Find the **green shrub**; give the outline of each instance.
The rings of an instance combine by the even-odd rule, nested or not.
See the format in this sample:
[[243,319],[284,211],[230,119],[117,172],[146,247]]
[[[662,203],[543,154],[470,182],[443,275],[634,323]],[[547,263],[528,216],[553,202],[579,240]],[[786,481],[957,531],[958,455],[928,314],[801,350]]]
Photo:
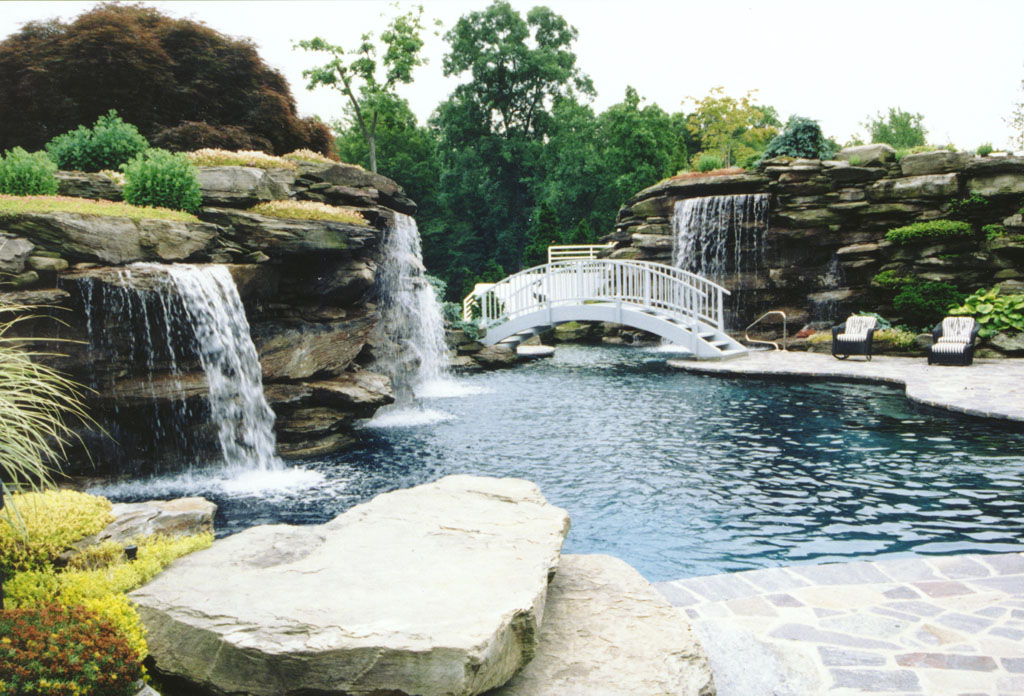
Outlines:
[[819,124],[813,120],[797,116],[790,116],[783,131],[772,140],[761,157],[761,161],[780,156],[788,156],[813,159],[829,159],[834,156],[835,150],[823,135]]
[[52,604],[0,612],[0,696],[73,696],[129,696],[137,691],[136,682],[142,677],[142,669],[137,657],[113,626],[82,607],[67,607]]
[[870,283],[874,286],[887,289],[897,290],[910,283],[912,283],[916,280],[914,276],[902,275],[897,270],[885,270],[875,275]]
[[902,328],[890,327],[875,332],[874,336],[875,340],[889,342],[895,350],[902,351],[909,351],[916,348],[916,333],[912,331]]
[[45,147],[50,156],[61,169],[94,172],[106,169],[116,169],[150,147],[149,144],[134,125],[125,122],[118,116],[116,111],[112,109],[104,116],[100,116],[91,129],[81,124],[77,129],[57,136],[47,143]]
[[985,236],[986,240],[991,241],[1004,236],[1006,231],[1004,226],[1001,224],[994,223],[982,226],[982,231]]
[[721,156],[713,153],[704,153],[699,156],[696,166],[696,169],[700,172],[708,172],[714,170],[723,168],[724,162]]
[[960,199],[951,199],[949,206],[949,213],[952,218],[958,220],[965,220],[983,214],[987,209],[990,203],[988,199],[978,194],[972,194],[966,198]]
[[54,176],[58,166],[43,152],[30,153],[19,147],[15,147],[0,158],[0,193],[18,196],[37,195],[52,195],[58,192],[58,184]]
[[978,156],[982,157],[986,157],[994,151],[994,149],[991,143],[983,143],[978,147],[976,152]]
[[940,238],[953,237],[969,237],[972,233],[971,227],[967,222],[943,219],[923,222],[919,222],[889,230],[886,234],[886,239],[898,245],[903,245]]
[[998,286],[988,289],[980,289],[963,300],[962,304],[952,309],[948,313],[954,315],[971,316],[979,323],[979,336],[985,338],[1007,331],[1024,331],[1024,295],[1000,295]]
[[950,307],[960,304],[964,295],[954,286],[948,283],[933,281],[916,281],[903,286],[893,299],[893,307],[909,325],[916,327],[930,327],[947,315]]
[[125,184],[123,190],[125,200],[132,205],[159,207],[195,213],[200,208],[202,201],[197,169],[184,154],[170,152],[160,149],[151,149],[139,154],[136,158],[122,167],[125,174]]

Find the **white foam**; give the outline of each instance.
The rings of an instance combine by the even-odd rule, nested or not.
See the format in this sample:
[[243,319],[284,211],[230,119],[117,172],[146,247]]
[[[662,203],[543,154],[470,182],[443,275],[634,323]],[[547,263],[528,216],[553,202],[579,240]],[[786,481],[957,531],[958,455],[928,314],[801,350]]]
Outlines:
[[414,395],[418,398],[459,398],[487,393],[491,390],[481,386],[468,384],[462,381],[449,378],[442,378],[426,381],[416,386]]
[[[158,499],[210,493],[217,493],[238,497],[265,497],[275,494],[287,494],[319,487],[324,483],[325,477],[322,473],[299,467],[274,470],[215,470],[200,472],[186,472],[169,476],[98,485],[90,488],[90,493],[116,499],[131,498],[142,496],[151,499]],[[332,481],[332,486],[337,487],[338,481]]]
[[435,424],[455,419],[453,415],[442,411],[433,409],[402,408],[388,411],[380,411],[371,419],[365,423],[364,427],[375,428],[390,428],[413,427]]

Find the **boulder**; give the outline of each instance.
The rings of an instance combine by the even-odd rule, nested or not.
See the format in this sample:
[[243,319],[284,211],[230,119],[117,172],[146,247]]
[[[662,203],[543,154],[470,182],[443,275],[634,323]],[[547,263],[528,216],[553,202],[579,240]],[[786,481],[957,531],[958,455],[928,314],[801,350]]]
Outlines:
[[99,173],[88,173],[77,171],[56,171],[55,176],[58,183],[58,195],[65,196],[100,200],[123,201],[123,188],[105,174]]
[[156,672],[186,681],[213,694],[275,695],[279,694],[469,696],[502,685],[534,657],[543,620],[546,595],[569,524],[566,512],[547,503],[534,484],[516,479],[451,476],[429,484],[385,494],[353,508],[323,526],[258,526],[216,542],[211,548],[180,559],[149,584],[131,594],[148,632],[147,639]]
[[563,555],[550,588],[536,657],[508,683],[487,696],[613,696],[636,695],[711,696],[716,693],[706,654],[694,635],[684,614],[675,608],[631,566],[616,558],[600,555]]
[[1024,333],[1020,332],[1003,332],[993,336],[988,339],[990,345],[1002,353],[1008,355],[1018,356],[1024,354]]
[[957,195],[959,188],[958,174],[954,173],[926,175],[881,180],[870,186],[868,190],[868,197],[872,200],[934,198],[947,198]]
[[632,246],[642,249],[667,250],[671,251],[674,246],[674,237],[660,234],[646,234],[634,233],[632,236]]
[[0,273],[7,274],[18,274],[24,271],[28,259],[36,246],[26,239],[5,234],[0,234]]
[[299,254],[339,255],[363,249],[376,243],[378,232],[374,227],[330,221],[292,219],[275,217],[222,208],[203,208],[203,217],[228,229],[227,236],[235,243],[246,249],[262,251],[274,258]]
[[1003,158],[977,158],[969,162],[966,169],[968,191],[973,194],[978,194],[986,197],[1013,196],[1024,194],[1024,157],[1005,157]]
[[849,162],[857,166],[880,166],[895,160],[896,150],[888,144],[877,143],[845,148],[835,155],[835,159]]
[[390,379],[384,375],[366,371],[347,373],[331,380],[324,380],[306,383],[312,392],[311,396],[314,403],[321,404],[346,411],[356,418],[369,418],[381,407],[393,403],[395,399],[391,387]]
[[58,257],[44,256],[30,256],[27,260],[27,267],[35,271],[43,273],[54,273],[65,270],[69,268],[69,263],[65,260]]
[[126,264],[143,261],[183,261],[208,250],[221,230],[215,225],[206,223],[151,219],[134,220],[124,217],[92,215],[64,212],[26,213],[5,218],[0,224],[7,231],[24,237],[46,250],[54,252],[66,259],[114,264]]
[[286,170],[277,170],[273,176],[266,170],[254,167],[232,166],[198,166],[198,176],[204,205],[213,206],[248,207],[260,202],[288,198],[290,194],[288,183],[288,177],[294,182],[294,175]]
[[[302,177],[330,184],[334,187],[343,187],[351,189],[375,189],[378,193],[380,203],[400,213],[411,215],[415,214],[417,206],[405,193],[403,188],[391,179],[364,169],[357,165],[342,163],[334,164],[299,162],[299,172]],[[325,187],[320,193],[326,198],[338,193],[330,187]]]
[[359,353],[377,322],[377,315],[363,315],[344,321],[325,323],[317,323],[296,319],[256,322],[251,326],[253,339],[259,356],[265,382],[305,379],[315,375],[320,376],[341,375]]
[[948,173],[962,170],[973,156],[968,152],[951,152],[947,150],[938,150],[938,151],[909,154],[902,158],[900,162],[901,169],[904,176],[915,176]]
[[514,347],[505,343],[504,345],[485,346],[472,355],[472,359],[480,366],[487,369],[496,369],[514,366],[518,361],[517,354]]

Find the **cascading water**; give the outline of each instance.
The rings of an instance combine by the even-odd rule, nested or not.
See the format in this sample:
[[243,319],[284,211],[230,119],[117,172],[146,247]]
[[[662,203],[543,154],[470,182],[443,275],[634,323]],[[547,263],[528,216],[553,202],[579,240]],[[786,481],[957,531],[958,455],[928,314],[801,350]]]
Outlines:
[[[91,383],[115,396],[112,427],[117,446],[139,458],[166,459],[176,457],[192,461],[208,458],[221,459],[230,470],[267,471],[283,466],[275,454],[274,415],[263,394],[261,369],[237,288],[227,269],[221,266],[134,264],[116,272],[104,282],[90,276],[79,281],[93,368]],[[203,452],[204,430],[217,442],[213,452]],[[127,365],[127,372],[104,371],[104,365]],[[145,414],[140,412],[138,403],[146,403]],[[134,430],[124,426],[135,422]],[[196,397],[205,392],[205,401]],[[197,377],[200,368],[205,379]]]
[[397,214],[394,225],[388,228],[384,236],[382,261],[377,276],[381,317],[375,342],[379,351],[378,364],[391,377],[397,404],[408,403],[413,398],[414,390],[445,378],[448,373],[449,360],[444,331],[444,323],[441,305],[427,278],[422,259],[420,235],[415,220],[407,215]]
[[674,233],[673,266],[698,274],[719,283],[746,272],[755,272],[762,266],[765,250],[765,235],[768,225],[769,194],[743,194],[735,195],[701,197],[682,200],[676,203],[672,223]]
[[209,402],[212,421],[216,424],[224,462],[232,468],[267,470],[280,467],[281,463],[275,454],[276,442],[273,427],[275,416],[264,396],[260,363],[237,288],[227,269],[221,266],[194,266],[178,264],[163,267],[182,304],[195,333],[197,353],[209,386]]

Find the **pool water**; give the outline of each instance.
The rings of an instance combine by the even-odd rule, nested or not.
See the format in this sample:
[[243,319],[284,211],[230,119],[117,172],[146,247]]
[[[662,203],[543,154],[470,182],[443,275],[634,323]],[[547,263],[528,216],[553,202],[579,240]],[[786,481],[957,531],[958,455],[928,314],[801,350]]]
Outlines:
[[191,494],[203,494],[220,504],[217,523],[221,534],[268,522],[319,523],[379,493],[457,473],[522,477],[537,483],[549,501],[570,511],[573,526],[563,550],[570,553],[604,553],[621,557],[654,581],[781,565],[851,560],[890,555],[1017,551],[1024,548],[1024,433],[1013,428],[914,409],[900,389],[864,384],[735,379],[684,374],[665,366],[666,353],[629,347],[561,345],[553,358],[505,371],[462,377],[429,391],[414,408],[383,413],[362,428],[357,448],[322,460],[299,463],[273,480],[223,477],[207,472],[98,489],[119,499]]

